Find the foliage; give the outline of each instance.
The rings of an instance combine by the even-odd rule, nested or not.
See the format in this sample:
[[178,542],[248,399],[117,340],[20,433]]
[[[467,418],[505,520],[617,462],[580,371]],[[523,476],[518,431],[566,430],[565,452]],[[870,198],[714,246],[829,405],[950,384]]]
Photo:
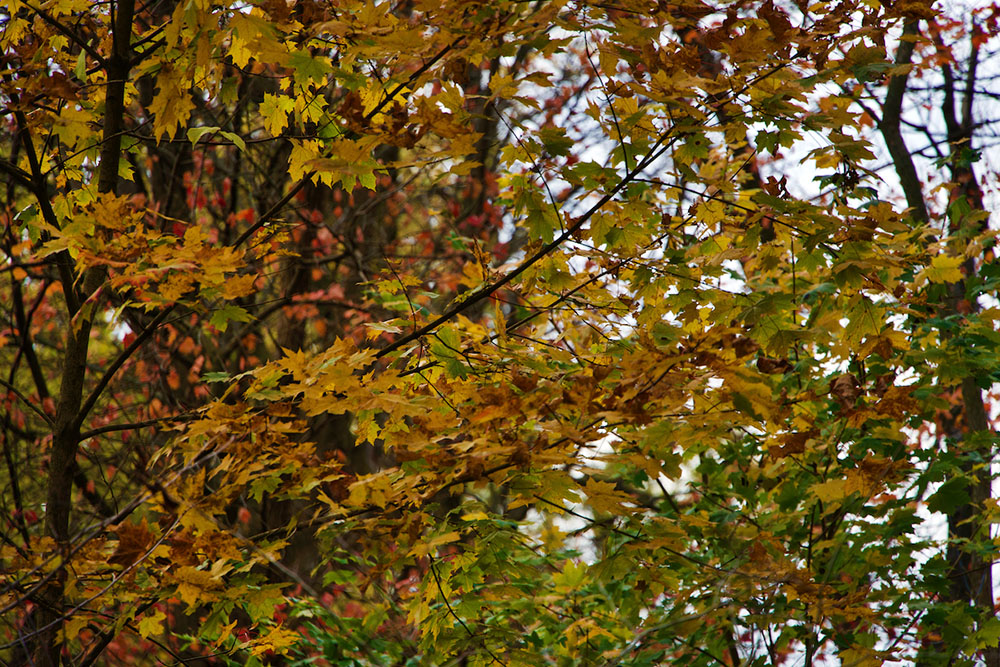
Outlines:
[[[978,65],[995,45],[996,9],[983,6],[956,20],[924,2],[643,2],[403,0],[106,3],[13,1],[1,10],[4,208],[0,351],[3,435],[0,659],[41,665],[208,660],[223,664],[753,665],[835,658],[843,664],[999,659],[989,566],[994,557],[990,468],[995,440],[981,393],[999,379],[995,261],[973,99]],[[909,104],[942,111],[922,128],[939,162],[932,172],[899,127],[920,127]],[[928,512],[948,518],[947,536],[926,530]]]

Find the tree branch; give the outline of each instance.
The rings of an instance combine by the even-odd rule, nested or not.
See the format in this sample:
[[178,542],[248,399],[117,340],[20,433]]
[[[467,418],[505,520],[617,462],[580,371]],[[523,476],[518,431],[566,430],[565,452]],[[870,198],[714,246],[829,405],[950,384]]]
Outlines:
[[6,388],[16,396],[21,401],[40,417],[48,424],[51,426],[53,422],[52,418],[45,414],[40,408],[35,405],[14,386],[0,377],[0,384]]
[[472,293],[469,297],[447,309],[439,316],[426,325],[391,343],[377,352],[374,358],[378,359],[424,336],[470,307],[485,299],[512,281],[561,245],[583,227],[591,218],[596,213],[669,148],[678,135],[670,136],[674,128],[670,127],[651,148],[649,153],[608,192],[603,196],[562,233],[523,261],[514,269],[496,281],[487,285]]
[[[916,222],[926,222],[929,217],[922,191],[922,186],[910,153],[900,131],[900,120],[903,97],[906,92],[908,73],[894,75],[890,78],[883,107],[883,116],[879,127],[891,156],[909,207],[912,211]],[[896,67],[910,65],[916,39],[919,34],[917,19],[908,19],[904,25],[895,60]]]
[[161,310],[151,322],[123,349],[107,368],[94,388],[83,403],[73,424],[78,431],[83,422],[101,396],[115,374],[137,349],[149,339],[159,326],[173,311],[175,306],[171,305]]
[[82,40],[78,34],[74,32],[43,10],[34,6],[25,0],[22,0],[23,4],[81,48],[97,62],[102,69],[107,64],[104,58],[92,47]]

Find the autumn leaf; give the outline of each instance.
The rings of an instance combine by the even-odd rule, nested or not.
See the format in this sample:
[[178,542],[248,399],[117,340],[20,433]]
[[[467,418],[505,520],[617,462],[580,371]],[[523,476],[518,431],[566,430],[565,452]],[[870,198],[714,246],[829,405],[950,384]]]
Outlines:
[[223,586],[210,572],[191,566],[181,566],[171,577],[176,584],[177,596],[192,609],[200,604],[216,599]]
[[596,512],[616,515],[622,512],[631,511],[627,505],[633,503],[634,499],[627,494],[617,489],[613,483],[599,481],[590,477],[582,487],[586,494],[588,503]]
[[962,281],[963,275],[961,268],[965,260],[961,257],[942,255],[932,258],[930,265],[918,274],[918,278],[922,278],[933,283],[952,283]]
[[144,615],[137,625],[139,635],[144,638],[161,635],[163,633],[164,625],[163,623],[166,618],[166,614],[158,610],[150,614]]
[[264,635],[250,642],[248,647],[251,649],[251,654],[255,656],[264,654],[270,652],[282,653],[284,649],[294,644],[299,638],[298,634],[282,626],[278,626],[271,629]]
[[119,565],[123,568],[127,568],[144,556],[152,545],[155,537],[145,522],[140,524],[126,523],[119,524],[115,530],[118,536],[118,544],[113,555],[108,558],[108,563]]

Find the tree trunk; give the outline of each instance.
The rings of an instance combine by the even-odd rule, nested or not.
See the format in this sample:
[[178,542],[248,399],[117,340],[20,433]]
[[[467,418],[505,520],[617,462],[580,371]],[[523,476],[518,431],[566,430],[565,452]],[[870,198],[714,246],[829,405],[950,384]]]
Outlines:
[[[85,301],[94,296],[106,277],[103,269],[91,268],[83,275],[82,288],[76,299],[67,299],[67,304],[80,303],[80,308],[70,308],[71,327],[68,332],[56,413],[52,429],[52,443],[48,471],[45,526],[48,533],[56,542],[63,558],[68,557],[71,546],[70,523],[74,467],[80,439],[80,428],[86,415],[81,413],[92,317]],[[131,29],[134,11],[134,0],[123,0],[118,3],[115,23],[113,27],[113,52],[108,59],[105,116],[98,174],[98,190],[103,193],[117,192],[124,113],[124,98],[131,57]],[[61,638],[65,609],[64,587],[66,574],[64,569],[59,569],[43,589],[39,602],[39,612],[36,616],[34,662],[39,667],[53,667],[60,662]],[[74,283],[63,285],[64,293],[71,293],[77,289]]]
[[[968,375],[952,390],[961,400],[941,421],[942,433],[937,434],[959,449],[963,460],[962,473],[970,478],[969,501],[954,509],[948,516],[948,558],[950,579],[948,603],[973,606],[979,627],[994,616],[992,560],[983,556],[977,545],[989,540],[990,524],[981,517],[985,502],[991,498],[993,450],[989,445],[975,444],[975,435],[990,429],[981,391],[973,375]],[[955,113],[955,80],[948,63],[942,66],[944,80],[942,112],[947,130],[945,154],[950,158],[953,203],[962,198],[973,213],[984,211],[984,205],[973,169],[962,153],[970,148],[973,139],[972,96],[976,76],[977,48],[973,40],[960,120]],[[915,223],[926,223],[929,216],[919,176],[900,130],[902,102],[906,92],[907,73],[890,77],[879,125]],[[977,310],[976,300],[967,298],[967,285],[976,275],[976,262],[970,258],[963,263],[964,280],[949,285],[948,295],[939,308],[939,317],[952,319]],[[909,65],[919,31],[916,19],[909,19],[905,25],[896,57],[896,65]],[[960,648],[938,640],[927,644],[919,662],[926,664],[952,660]],[[957,234],[967,224],[982,225],[967,214],[957,219],[953,217],[945,234]],[[989,667],[1000,667],[1000,647],[987,647],[982,656]],[[934,628],[925,626],[924,633],[939,635]]]

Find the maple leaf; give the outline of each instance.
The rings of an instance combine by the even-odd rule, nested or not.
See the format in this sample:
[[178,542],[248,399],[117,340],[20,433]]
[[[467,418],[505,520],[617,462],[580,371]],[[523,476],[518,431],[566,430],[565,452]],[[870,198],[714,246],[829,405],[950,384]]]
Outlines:
[[198,605],[217,598],[219,593],[223,588],[221,582],[210,572],[191,566],[182,566],[175,571],[171,577],[175,583],[178,597],[187,604],[189,609],[193,609]]
[[148,109],[155,117],[156,138],[171,137],[180,125],[185,125],[195,107],[187,85],[187,73],[166,63],[161,69],[156,78],[158,91]]
[[140,637],[147,638],[153,636],[157,636],[163,633],[164,623],[166,619],[166,614],[162,611],[156,611],[152,613],[144,615],[137,625]]
[[252,655],[256,656],[270,652],[283,653],[283,649],[292,646],[299,638],[299,634],[282,626],[276,626],[260,637],[251,641],[249,645]]
[[155,536],[150,530],[147,524],[144,522],[140,524],[126,523],[119,524],[115,530],[119,539],[118,544],[113,555],[108,558],[108,563],[118,565],[127,568],[144,556],[152,544]]
[[260,113],[266,130],[273,136],[280,136],[282,132],[288,124],[288,117],[294,108],[294,100],[287,96],[268,93],[264,95],[264,99],[259,108]]
[[921,271],[917,276],[923,278],[933,283],[952,283],[961,281],[963,277],[961,267],[965,260],[961,257],[940,255],[932,258],[930,266]]

